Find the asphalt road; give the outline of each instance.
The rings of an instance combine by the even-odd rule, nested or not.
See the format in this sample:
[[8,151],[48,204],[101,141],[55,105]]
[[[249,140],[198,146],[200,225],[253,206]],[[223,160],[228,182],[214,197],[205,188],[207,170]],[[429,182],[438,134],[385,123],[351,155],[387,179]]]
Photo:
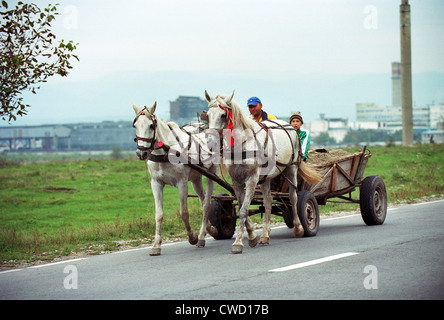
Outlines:
[[243,255],[232,255],[230,251],[233,240],[219,240],[207,239],[206,248],[198,248],[185,242],[164,245],[161,256],[149,257],[149,248],[143,248],[28,268],[0,273],[0,299],[181,299],[240,300],[311,299],[444,299],[444,200],[433,202],[400,206],[389,210],[385,223],[380,226],[366,226],[359,215],[322,220],[317,237],[296,239],[288,227],[279,227],[272,230],[270,246],[248,247],[246,239]]

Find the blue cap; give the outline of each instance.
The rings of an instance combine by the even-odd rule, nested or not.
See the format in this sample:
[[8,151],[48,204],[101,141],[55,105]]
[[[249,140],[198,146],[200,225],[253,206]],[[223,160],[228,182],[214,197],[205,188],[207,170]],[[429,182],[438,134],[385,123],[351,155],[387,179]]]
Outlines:
[[256,103],[261,103],[261,100],[257,97],[252,97],[248,99],[247,104],[248,106],[252,105],[256,106],[258,104]]

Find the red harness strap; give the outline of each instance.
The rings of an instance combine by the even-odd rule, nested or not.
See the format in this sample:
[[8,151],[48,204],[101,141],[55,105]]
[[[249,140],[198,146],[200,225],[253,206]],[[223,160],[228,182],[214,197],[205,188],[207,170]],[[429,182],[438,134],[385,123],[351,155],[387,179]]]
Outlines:
[[234,132],[232,131],[233,125],[233,119],[231,110],[227,107],[223,106],[219,104],[219,107],[227,112],[228,116],[227,130],[228,129],[229,131],[230,143],[229,150],[234,144]]

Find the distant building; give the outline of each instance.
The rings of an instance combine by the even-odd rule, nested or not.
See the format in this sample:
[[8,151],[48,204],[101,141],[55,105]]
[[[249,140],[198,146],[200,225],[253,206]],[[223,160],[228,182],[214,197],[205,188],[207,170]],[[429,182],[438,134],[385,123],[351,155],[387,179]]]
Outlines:
[[179,125],[183,125],[192,123],[197,121],[197,113],[201,114],[200,113],[208,108],[208,104],[206,100],[201,99],[200,97],[194,96],[180,96],[174,101],[170,101],[170,120],[177,123]]
[[323,132],[328,132],[329,136],[334,139],[338,142],[342,141],[348,132],[349,131],[348,120],[344,118],[326,118],[324,114],[320,114],[320,119],[311,122],[306,124],[306,128],[310,133],[312,137],[316,137]]
[[[382,107],[375,103],[356,103],[356,122],[374,122],[383,123],[382,128],[393,132],[398,130],[402,130],[402,105],[401,100],[402,96],[401,91],[401,71],[399,62],[392,62],[392,106]],[[426,105],[428,106],[413,106],[413,126],[415,132],[422,132],[436,128],[436,124],[441,121],[444,121],[444,105],[432,106]]]
[[16,126],[0,127],[0,150],[5,151],[26,151],[30,150],[51,151],[70,149],[71,145],[71,130],[69,127],[60,125],[43,125],[41,126]]
[[[356,103],[356,122],[378,122],[385,123],[384,129],[392,131],[402,130],[402,107],[381,107],[376,103]],[[413,106],[413,124],[415,132],[421,132],[432,128],[436,128],[436,124],[441,121],[444,121],[444,105],[438,105],[436,106]]]
[[70,125],[71,131],[71,148],[75,150],[111,150],[114,146],[118,146],[125,150],[135,149],[136,145],[134,141],[135,133],[135,129],[134,129],[131,121],[121,121],[117,122],[109,121],[105,121],[98,123],[81,123]]
[[430,115],[433,120],[431,123],[431,129],[422,133],[421,138],[422,143],[444,143],[444,104],[439,105],[430,107]]
[[0,127],[0,151],[68,151],[111,150],[114,146],[118,146],[125,150],[135,149],[136,145],[134,142],[135,132],[131,121],[120,121],[118,122],[108,121],[97,123],[84,123],[57,125],[25,126],[14,126]]
[[[441,105],[434,105],[430,106],[429,110],[430,120],[430,128],[433,129],[439,129],[442,125],[444,122],[444,104],[439,104]],[[444,129],[444,128],[440,128],[443,129]]]

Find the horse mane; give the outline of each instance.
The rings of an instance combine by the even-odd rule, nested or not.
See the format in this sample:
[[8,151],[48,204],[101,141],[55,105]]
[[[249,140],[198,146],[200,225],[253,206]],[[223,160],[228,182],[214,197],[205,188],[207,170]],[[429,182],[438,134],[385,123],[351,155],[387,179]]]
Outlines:
[[[256,121],[247,116],[242,108],[236,101],[232,99],[228,104],[228,105],[231,109],[233,120],[232,118],[234,128],[250,129],[254,127]],[[222,95],[218,94],[218,97],[221,98],[225,102],[224,98],[228,97],[226,96],[228,95]]]
[[166,122],[167,125],[172,128],[176,129],[180,129],[179,125],[177,123],[173,122]]

